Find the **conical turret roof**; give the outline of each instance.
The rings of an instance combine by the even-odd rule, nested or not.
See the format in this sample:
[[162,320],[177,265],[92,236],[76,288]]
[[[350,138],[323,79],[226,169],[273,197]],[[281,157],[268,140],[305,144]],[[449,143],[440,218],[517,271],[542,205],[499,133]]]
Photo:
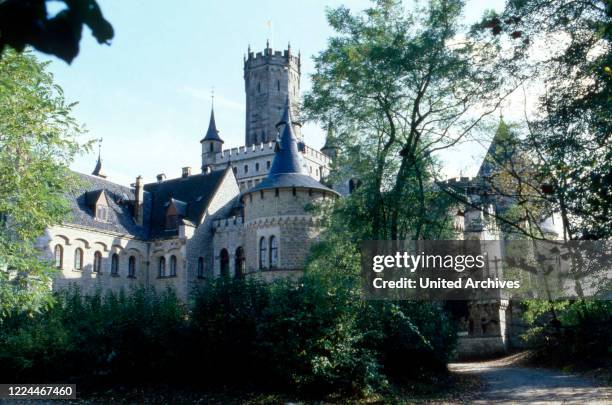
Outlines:
[[276,148],[276,152],[268,176],[254,188],[246,191],[249,192],[259,190],[275,188],[294,188],[292,187],[319,189],[328,191],[337,194],[334,190],[328,188],[306,174],[306,170],[304,169],[301,155],[298,149],[297,141],[294,133],[289,104],[287,100],[283,117],[278,125],[284,125],[281,136],[277,141]]
[[204,138],[200,141],[201,143],[205,141],[217,141],[223,143],[224,141],[220,138],[218,134],[219,132],[216,127],[216,124],[214,114],[214,108],[211,108],[211,114],[208,129]]

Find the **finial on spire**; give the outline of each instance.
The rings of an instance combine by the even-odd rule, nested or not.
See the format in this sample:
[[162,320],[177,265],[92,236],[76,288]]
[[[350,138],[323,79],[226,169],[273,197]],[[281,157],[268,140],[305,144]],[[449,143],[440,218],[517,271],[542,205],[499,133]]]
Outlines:
[[[220,138],[219,133],[217,129],[214,114],[214,105],[211,105],[211,112],[209,124],[205,137],[199,142],[202,143],[208,141],[215,141],[223,143],[224,141]],[[214,89],[211,93],[211,96],[214,100]]]
[[266,49],[268,49],[270,47],[269,42],[269,37],[266,41]]
[[212,86],[211,89],[211,108],[214,108],[214,86]]

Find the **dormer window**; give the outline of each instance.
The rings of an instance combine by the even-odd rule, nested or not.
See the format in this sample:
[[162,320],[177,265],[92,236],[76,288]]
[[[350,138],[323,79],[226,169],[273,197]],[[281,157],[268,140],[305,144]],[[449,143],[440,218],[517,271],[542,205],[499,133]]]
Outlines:
[[106,206],[100,204],[96,206],[95,218],[99,220],[104,222],[108,221],[108,211]]

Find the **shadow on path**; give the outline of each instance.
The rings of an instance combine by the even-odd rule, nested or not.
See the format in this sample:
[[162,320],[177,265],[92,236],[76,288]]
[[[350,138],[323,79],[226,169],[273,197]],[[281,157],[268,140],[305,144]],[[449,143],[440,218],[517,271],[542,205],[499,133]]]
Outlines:
[[558,370],[535,368],[518,364],[524,355],[518,354],[496,360],[477,362],[453,363],[449,365],[449,369],[454,373],[479,376],[484,384],[481,394],[476,396],[475,404],[497,403],[560,404],[612,404],[612,388],[601,383],[573,374],[569,374]]

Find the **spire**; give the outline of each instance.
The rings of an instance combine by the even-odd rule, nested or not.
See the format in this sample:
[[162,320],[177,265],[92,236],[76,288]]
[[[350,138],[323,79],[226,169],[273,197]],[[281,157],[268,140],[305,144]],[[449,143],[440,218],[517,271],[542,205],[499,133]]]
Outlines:
[[330,122],[328,125],[326,137],[324,146],[320,149],[322,150],[327,149],[336,149],[337,145],[336,138],[334,133],[333,124]]
[[296,138],[293,129],[293,123],[291,117],[289,102],[289,98],[287,98],[284,113],[278,125],[284,124],[283,130],[276,144],[276,151],[272,165],[269,174],[270,177],[275,175],[291,173],[300,174],[305,174],[302,167],[301,157],[299,152]]
[[275,154],[268,176],[257,185],[251,189],[246,190],[244,193],[250,193],[260,190],[284,188],[302,188],[322,190],[326,192],[338,195],[337,192],[327,187],[308,175],[302,164],[302,160],[293,128],[289,103],[288,97],[287,99],[283,116],[279,125],[284,124],[282,132],[276,143]]
[[291,110],[289,96],[287,96],[286,99],[285,104],[285,108],[282,116],[279,122],[275,125],[277,129],[282,125],[286,125],[287,123],[291,123],[292,125],[296,125],[301,127],[301,123],[297,121],[293,120],[292,113],[291,115]]
[[96,165],[93,172],[92,171],[92,175],[97,176],[102,178],[106,178],[107,177],[103,172],[102,168],[101,149],[102,138],[101,137],[98,141],[98,157]]
[[477,175],[485,177],[490,176],[495,172],[502,170],[507,164],[516,159],[520,141],[515,132],[506,123],[500,114],[499,124]]
[[205,137],[199,142],[202,143],[205,141],[215,141],[223,143],[224,141],[220,138],[218,134],[219,132],[216,127],[215,119],[214,114],[214,106],[211,107],[211,112],[209,124]]

